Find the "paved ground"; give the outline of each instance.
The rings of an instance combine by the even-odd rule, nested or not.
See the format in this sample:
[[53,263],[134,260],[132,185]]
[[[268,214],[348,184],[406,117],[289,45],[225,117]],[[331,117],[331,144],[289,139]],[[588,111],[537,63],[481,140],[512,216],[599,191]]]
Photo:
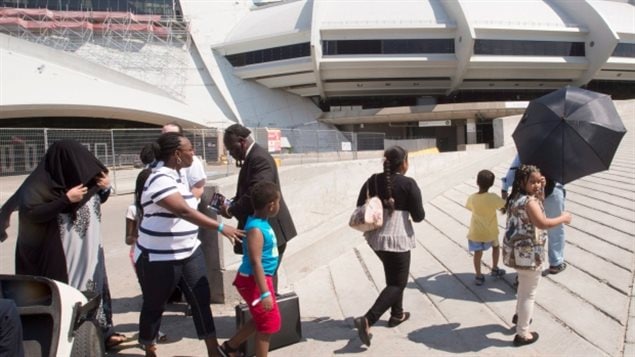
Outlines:
[[[419,246],[413,252],[410,282],[405,295],[405,305],[413,314],[412,320],[392,330],[381,323],[372,329],[373,343],[370,348],[362,347],[352,327],[352,317],[362,315],[370,305],[383,285],[383,273],[376,257],[360,238],[354,238],[347,227],[335,232],[336,239],[358,239],[358,244],[323,266],[317,267],[302,279],[294,280],[293,287],[301,295],[306,342],[283,349],[280,355],[318,355],[351,354],[367,351],[371,355],[412,355],[458,353],[485,355],[633,355],[635,319],[633,299],[633,285],[635,221],[635,169],[633,143],[633,126],[630,120],[629,133],[609,171],[589,177],[568,185],[567,208],[574,216],[574,221],[566,230],[567,237],[566,258],[569,268],[563,273],[543,279],[539,290],[533,328],[542,334],[538,343],[520,349],[512,348],[510,342],[515,333],[510,320],[514,312],[515,295],[511,285],[514,273],[499,281],[488,279],[485,286],[474,286],[471,261],[464,238],[469,220],[469,212],[463,208],[466,197],[477,189],[474,180],[470,179],[435,197],[426,204],[426,221],[415,226]],[[505,172],[508,161],[492,167],[499,177]]]
[[[514,312],[515,296],[511,283],[515,275],[511,271],[502,281],[488,278],[484,286],[474,286],[471,257],[468,251],[465,237],[470,213],[462,207],[467,196],[476,190],[474,174],[480,168],[491,168],[499,177],[504,174],[514,152],[508,149],[494,151],[487,160],[429,174],[429,181],[420,182],[425,197],[426,220],[415,226],[418,247],[413,250],[410,280],[405,293],[405,307],[413,314],[410,320],[396,328],[387,328],[385,319],[372,328],[372,347],[361,346],[351,319],[366,312],[384,285],[381,265],[361,236],[346,226],[348,210],[331,218],[327,224],[304,233],[291,243],[282,267],[281,280],[286,290],[294,290],[300,297],[304,339],[300,343],[271,352],[272,356],[329,356],[333,355],[410,356],[455,354],[483,355],[635,356],[635,303],[633,283],[635,260],[635,103],[631,101],[621,106],[623,119],[629,130],[609,170],[577,181],[567,185],[567,208],[574,216],[572,224],[566,227],[567,241],[565,253],[568,269],[561,274],[544,278],[540,284],[532,329],[540,332],[540,340],[535,344],[519,348],[510,346],[515,332],[510,320]],[[105,244],[117,329],[134,339],[137,333],[140,291],[127,258],[127,248],[123,243],[124,222],[123,210],[130,202],[130,196],[115,196],[104,207]],[[183,315],[184,305],[172,305],[164,317],[162,330],[168,334],[170,342],[160,345],[159,352],[165,356],[205,356],[204,344],[196,339],[192,320]],[[221,341],[231,335],[235,325],[233,309],[235,300],[212,306]],[[0,272],[12,273],[13,240],[0,244]],[[132,340],[113,354],[121,356],[141,356],[142,352]],[[484,262],[489,265],[490,255],[486,253]],[[16,228],[15,215],[11,230]],[[492,192],[500,192],[497,185]]]

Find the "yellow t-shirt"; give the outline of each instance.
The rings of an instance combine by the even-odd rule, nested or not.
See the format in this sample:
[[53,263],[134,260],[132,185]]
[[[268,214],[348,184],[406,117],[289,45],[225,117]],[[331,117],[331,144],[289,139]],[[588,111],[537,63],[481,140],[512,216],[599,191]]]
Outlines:
[[501,208],[505,205],[505,201],[500,197],[493,193],[487,192],[485,193],[476,193],[469,196],[466,203],[466,208],[472,211],[472,215],[469,230],[467,236],[469,240],[480,242],[490,242],[498,239],[499,233],[497,215],[496,210]]

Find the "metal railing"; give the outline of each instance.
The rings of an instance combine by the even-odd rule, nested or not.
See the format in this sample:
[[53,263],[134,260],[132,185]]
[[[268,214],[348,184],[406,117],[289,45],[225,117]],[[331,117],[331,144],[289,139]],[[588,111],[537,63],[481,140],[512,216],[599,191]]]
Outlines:
[[[138,154],[145,144],[153,142],[160,134],[160,129],[64,129],[42,128],[0,128],[0,178],[10,176],[28,175],[38,164],[51,144],[57,141],[65,139],[77,140],[84,145],[101,161],[109,168],[112,181],[117,193],[127,193],[133,190],[133,181],[142,165]],[[352,160],[358,158],[359,151],[379,151],[384,150],[384,133],[362,133],[342,132],[334,130],[311,130],[254,128],[252,133],[256,141],[271,152],[273,156],[288,165],[304,164],[325,161]],[[230,170],[233,161],[225,154],[222,142],[222,129],[186,129],[185,134],[192,142],[196,155],[200,156],[207,167],[215,166],[214,175],[228,175],[236,170]],[[227,165],[226,170],[219,166]]]

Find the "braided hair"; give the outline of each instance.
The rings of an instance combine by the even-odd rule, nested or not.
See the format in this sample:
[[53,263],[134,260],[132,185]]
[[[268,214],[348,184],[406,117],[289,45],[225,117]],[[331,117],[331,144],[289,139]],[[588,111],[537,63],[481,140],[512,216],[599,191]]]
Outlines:
[[403,163],[407,160],[408,154],[406,150],[400,146],[395,145],[395,146],[390,147],[384,151],[384,158],[383,167],[386,180],[386,187],[388,194],[388,199],[383,199],[384,206],[388,208],[389,214],[393,213],[395,209],[395,202],[393,196],[393,189],[392,176],[402,167]]
[[136,207],[137,221],[140,223],[143,216],[143,207],[141,203],[141,197],[145,184],[153,169],[147,168],[142,170],[141,170],[137,177],[135,185],[134,198],[134,203]]
[[169,133],[162,134],[153,145],[154,153],[156,160],[167,162],[174,153],[180,146],[181,140],[184,136],[182,134],[174,132],[167,132]]
[[513,201],[521,194],[526,194],[524,187],[531,174],[536,173],[540,173],[540,170],[536,166],[532,165],[525,165],[523,164],[516,170],[511,193],[507,198],[503,213],[508,212],[511,206]]

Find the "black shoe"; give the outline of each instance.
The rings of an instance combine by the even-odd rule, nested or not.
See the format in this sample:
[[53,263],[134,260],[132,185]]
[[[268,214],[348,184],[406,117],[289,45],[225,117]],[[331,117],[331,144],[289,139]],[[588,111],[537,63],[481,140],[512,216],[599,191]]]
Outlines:
[[563,262],[563,263],[560,264],[556,266],[550,266],[548,270],[550,275],[551,274],[554,275],[559,273],[563,271],[567,268],[567,264]]
[[400,318],[392,316],[390,318],[388,321],[388,327],[395,327],[409,319],[410,315],[410,313],[408,312],[403,312]]
[[365,317],[359,317],[354,319],[354,323],[356,328],[357,328],[359,337],[363,344],[370,346],[371,344],[371,339],[370,337],[368,323]]
[[[512,319],[512,323],[515,324],[517,324],[518,316],[517,314],[514,314]],[[530,325],[533,321],[533,318],[532,320],[531,318],[529,323]]]
[[536,332],[531,332],[532,338],[530,339],[521,338],[519,335],[516,335],[513,341],[513,346],[518,347],[531,344],[537,341],[540,335]]

